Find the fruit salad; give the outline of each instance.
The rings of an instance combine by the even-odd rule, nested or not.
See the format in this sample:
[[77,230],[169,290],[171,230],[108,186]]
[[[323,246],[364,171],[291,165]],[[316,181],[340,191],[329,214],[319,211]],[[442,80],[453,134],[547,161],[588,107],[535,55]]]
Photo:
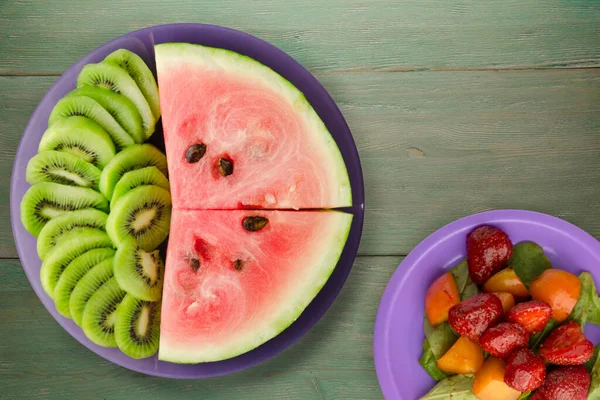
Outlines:
[[540,400],[571,400],[600,399],[600,364],[597,347],[584,335],[586,323],[600,324],[600,301],[592,276],[586,271],[577,276],[569,272],[554,268],[541,247],[530,241],[513,244],[506,233],[494,226],[484,225],[471,230],[466,239],[467,257],[452,269],[438,277],[426,291],[424,325],[425,337],[422,355],[419,362],[429,375],[439,383],[421,399]]

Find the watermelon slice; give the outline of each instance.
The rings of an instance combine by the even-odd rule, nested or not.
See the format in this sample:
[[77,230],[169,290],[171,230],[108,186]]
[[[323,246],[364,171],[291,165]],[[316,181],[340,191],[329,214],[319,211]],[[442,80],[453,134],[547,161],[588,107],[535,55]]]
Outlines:
[[302,93],[289,82],[269,68],[252,59],[230,51],[185,43],[167,43],[154,46],[155,50],[162,117],[174,209],[288,209],[349,207],[352,203],[350,182],[343,158],[332,136]]
[[329,278],[340,256],[350,230],[352,215],[334,211],[210,211],[173,210],[164,282],[160,336],[159,360],[180,363],[194,363],[216,361],[233,357],[253,349],[277,335],[296,320]]

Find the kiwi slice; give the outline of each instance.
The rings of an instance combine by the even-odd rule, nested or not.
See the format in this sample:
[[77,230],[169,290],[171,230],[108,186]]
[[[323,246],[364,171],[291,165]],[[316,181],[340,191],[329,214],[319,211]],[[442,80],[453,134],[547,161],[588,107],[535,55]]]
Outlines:
[[136,241],[131,236],[121,242],[116,253],[114,261],[114,273],[118,283],[125,291],[139,299],[150,301],[156,301],[161,298],[163,282],[164,264],[158,250],[147,252],[138,246]]
[[167,178],[161,173],[159,169],[153,166],[148,167],[128,172],[123,175],[118,182],[115,187],[110,201],[113,205],[122,196],[132,189],[139,186],[150,185],[158,186],[170,192],[170,184]]
[[106,230],[112,240],[118,246],[127,238],[133,238],[141,248],[147,251],[152,251],[165,240],[168,234],[171,215],[171,198],[169,192],[157,186],[140,186],[130,191],[114,204],[107,220]]
[[88,208],[94,208],[99,210],[108,212],[109,208],[109,204],[105,197],[92,189],[88,188],[77,187],[48,182],[43,182],[34,185],[25,193],[21,202],[21,221],[28,232],[37,237],[44,226],[48,221],[67,212]]
[[61,119],[56,122],[46,130],[40,142],[38,150],[40,152],[52,150],[67,152],[72,154],[102,169],[115,155],[115,147],[113,141],[105,130],[93,121],[85,117],[79,116],[74,116],[69,118]]
[[108,258],[90,269],[76,284],[69,299],[69,308],[71,317],[77,325],[81,326],[85,307],[92,295],[103,285],[114,276],[113,271],[113,258]]
[[58,281],[61,275],[70,262],[74,260],[75,258],[92,249],[104,247],[112,247],[112,242],[106,233],[102,230],[91,228],[80,228],[64,234],[61,240],[61,243],[48,253],[42,263],[40,271],[40,278],[42,286],[48,295],[53,298],[55,289]]
[[125,173],[134,170],[144,168],[150,166],[156,166],[166,177],[167,173],[167,163],[165,155],[159,150],[151,144],[144,144],[140,145],[135,145],[128,147],[115,156],[105,168],[101,174],[99,187],[101,192],[105,195],[107,199],[111,199],[115,187],[118,182]]
[[127,355],[136,359],[146,358],[155,354],[159,346],[160,324],[160,315],[161,311],[159,302],[152,302],[138,299],[128,293],[118,306],[114,328],[116,342],[120,350]]
[[56,121],[74,116],[84,116],[95,122],[105,130],[110,136],[118,150],[135,143],[134,139],[129,135],[110,113],[97,102],[89,97],[81,96],[67,96],[58,101],[50,114],[48,123],[50,127]]
[[101,170],[76,156],[65,152],[55,151],[44,151],[31,158],[26,169],[26,179],[31,185],[42,182],[53,182],[66,185],[85,187],[90,187],[94,189],[98,189]]
[[46,254],[52,250],[56,246],[60,245],[64,234],[75,229],[88,228],[94,228],[104,230],[108,215],[101,211],[91,208],[67,212],[57,217],[50,220],[42,229],[39,234],[37,242],[37,252],[39,257],[43,260]]
[[55,305],[60,314],[68,318],[71,318],[69,303],[71,294],[79,280],[93,267],[101,262],[114,256],[116,250],[109,248],[96,248],[88,251],[79,256],[72,261],[68,265],[61,275],[54,290],[54,296]]
[[149,104],[135,82],[124,69],[107,63],[99,63],[97,64],[87,64],[81,71],[77,79],[77,86],[99,86],[110,90],[116,93],[125,95],[134,103],[141,117],[145,138],[149,138],[154,132],[155,126],[157,120],[153,114]]
[[125,70],[134,80],[147,101],[151,109],[154,116],[157,120],[160,116],[160,111],[158,89],[154,76],[142,58],[136,54],[126,49],[119,49],[110,54],[105,58],[104,62],[118,66]]
[[68,93],[67,96],[83,96],[88,97],[94,100],[102,106],[128,133],[132,137],[136,143],[143,143],[145,139],[145,135],[143,131],[142,119],[135,105],[130,99],[125,96],[104,88],[91,86],[82,86]]
[[96,344],[105,347],[117,347],[115,336],[115,332],[116,310],[126,294],[119,286],[115,278],[111,278],[92,295],[85,306],[82,322],[82,328],[87,337]]

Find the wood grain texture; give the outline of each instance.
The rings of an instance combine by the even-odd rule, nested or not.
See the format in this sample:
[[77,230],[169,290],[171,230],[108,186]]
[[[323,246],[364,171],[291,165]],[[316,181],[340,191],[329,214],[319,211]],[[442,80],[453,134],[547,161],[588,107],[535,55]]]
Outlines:
[[[406,254],[423,238],[446,223],[475,212],[498,208],[524,208],[553,214],[576,224],[600,239],[600,210],[598,177],[600,173],[600,69],[575,69],[577,70],[380,73],[325,73],[317,75],[341,107],[356,140],[363,166],[366,189],[367,214],[360,253],[366,255]],[[1,132],[0,167],[8,171],[21,133],[31,112],[55,78],[51,77],[0,77],[0,106],[4,124]],[[0,257],[16,257],[10,228],[5,223],[0,229]],[[8,218],[8,173],[0,177],[0,216]]]
[[167,4],[162,0],[109,0],[97,1],[43,0],[0,1],[0,74],[60,74],[75,61],[96,47],[122,34],[151,25],[181,22],[209,23],[227,26],[251,33],[280,47],[313,71],[374,71],[434,69],[455,70],[493,68],[572,67],[598,66],[600,60],[600,2],[593,0],[508,0],[500,2],[492,0],[464,0],[445,2],[434,0],[408,0],[404,1],[374,0],[289,1],[266,0],[245,1],[231,0],[204,2],[185,0]]
[[139,397],[147,400],[172,398],[217,400],[242,399],[380,399],[381,395],[374,370],[372,354],[372,334],[376,311],[385,285],[401,261],[402,257],[365,257],[357,259],[345,288],[328,313],[304,338],[276,357],[256,367],[230,376],[201,380],[172,380],[148,377],[119,367],[101,358],[81,345],[60,327],[45,309],[32,290],[17,260],[0,260],[0,302],[3,310],[0,314],[0,396],[3,400],[40,399],[96,399],[125,400]]

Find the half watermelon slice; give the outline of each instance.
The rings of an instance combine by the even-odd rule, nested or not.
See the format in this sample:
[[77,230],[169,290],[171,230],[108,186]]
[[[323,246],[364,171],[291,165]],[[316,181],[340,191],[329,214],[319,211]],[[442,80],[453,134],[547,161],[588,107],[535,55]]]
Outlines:
[[156,59],[163,127],[174,209],[294,209],[346,207],[352,205],[351,187],[344,161],[334,140],[322,121],[300,91],[276,72],[252,59],[231,51],[184,43],[166,43],[155,46]]
[[295,321],[321,289],[333,271],[344,247],[351,225],[352,215],[334,211],[264,211],[260,210],[206,211],[173,210],[164,282],[160,336],[159,360],[180,363],[194,363],[216,361],[233,357],[253,349],[277,335]]

